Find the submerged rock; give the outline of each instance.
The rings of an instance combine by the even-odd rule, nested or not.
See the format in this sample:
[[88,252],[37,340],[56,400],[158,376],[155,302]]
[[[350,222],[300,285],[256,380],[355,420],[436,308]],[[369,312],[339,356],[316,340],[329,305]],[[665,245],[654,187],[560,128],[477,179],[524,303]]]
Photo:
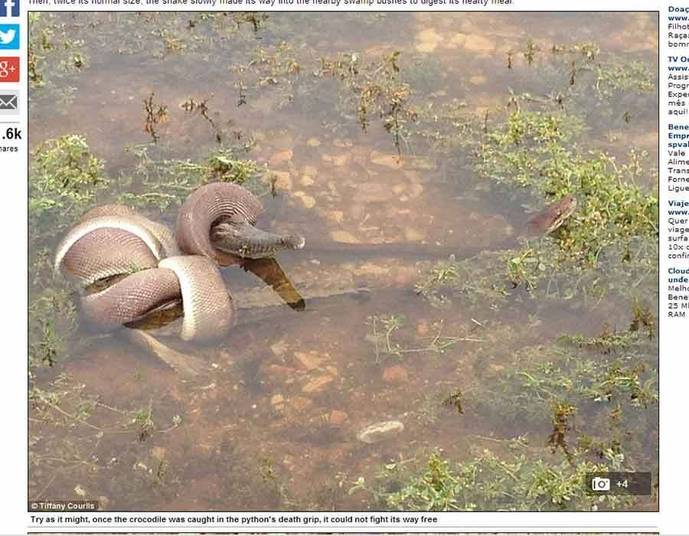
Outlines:
[[374,150],[370,154],[370,161],[375,164],[393,169],[399,169],[403,167],[403,163],[402,159],[398,154],[390,153],[382,153]]
[[302,391],[304,393],[318,393],[323,391],[328,385],[334,381],[335,377],[329,374],[325,374],[314,378],[309,381],[303,386]]
[[415,37],[415,47],[417,51],[426,53],[433,52],[440,43],[445,39],[442,35],[438,33],[436,29],[431,27],[432,28],[427,28],[419,32]]
[[314,184],[314,180],[311,175],[307,175],[306,174],[302,176],[300,180],[300,184],[303,186],[310,186]]
[[304,206],[307,208],[313,208],[316,204],[315,198],[309,195],[302,191],[298,191],[294,193],[295,197],[299,198]]
[[274,179],[274,184],[276,188],[284,190],[290,190],[292,187],[292,181],[290,173],[286,171],[273,171]]
[[404,426],[402,422],[393,420],[391,421],[384,421],[370,425],[358,432],[357,437],[362,442],[370,444],[379,442],[388,439],[404,430]]
[[301,367],[309,371],[318,368],[325,360],[315,352],[294,352],[294,356],[299,363]]
[[390,384],[397,385],[405,383],[408,381],[408,374],[407,370],[404,366],[400,365],[394,365],[388,367],[384,369],[383,374],[383,382]]
[[293,151],[289,149],[277,152],[270,157],[269,162],[271,166],[277,166],[286,162],[292,160],[293,155]]
[[328,416],[328,423],[334,426],[339,426],[345,423],[348,419],[348,415],[346,412],[339,410],[332,410]]
[[331,231],[330,235],[332,240],[336,242],[355,244],[360,242],[356,237],[347,231],[338,230],[336,231]]

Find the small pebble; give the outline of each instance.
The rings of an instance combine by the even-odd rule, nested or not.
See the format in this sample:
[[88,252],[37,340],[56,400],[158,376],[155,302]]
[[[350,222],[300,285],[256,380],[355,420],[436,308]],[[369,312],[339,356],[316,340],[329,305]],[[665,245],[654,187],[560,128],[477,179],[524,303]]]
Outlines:
[[385,421],[373,424],[366,427],[357,434],[357,438],[362,442],[370,444],[379,442],[390,438],[404,430],[404,426],[402,422],[392,420],[394,421]]
[[339,231],[331,231],[330,235],[333,241],[337,242],[354,244],[360,242],[357,238],[349,232],[345,231],[337,230]]
[[330,414],[328,420],[331,425],[339,426],[346,422],[348,418],[348,414],[346,412],[339,410],[333,410]]

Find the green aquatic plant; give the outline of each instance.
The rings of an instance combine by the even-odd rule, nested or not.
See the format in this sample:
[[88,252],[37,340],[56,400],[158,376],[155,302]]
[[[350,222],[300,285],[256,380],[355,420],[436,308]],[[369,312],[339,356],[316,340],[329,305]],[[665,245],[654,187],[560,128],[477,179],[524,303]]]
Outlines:
[[137,410],[132,413],[131,424],[136,430],[139,441],[144,441],[152,435],[156,429],[156,425],[153,419],[152,400],[149,400],[148,406]]
[[385,509],[423,511],[543,511],[564,510],[583,511],[624,508],[632,504],[629,497],[606,495],[601,497],[590,495],[585,484],[587,474],[594,472],[605,472],[608,466],[604,463],[596,463],[577,458],[571,463],[554,455],[543,457],[529,447],[524,437],[500,442],[501,454],[488,449],[479,449],[465,461],[453,461],[437,450],[424,457],[420,456],[404,462],[393,462],[383,465],[369,484],[364,477],[359,477],[349,493],[364,492],[374,500],[374,507]]
[[650,339],[654,338],[656,334],[656,322],[654,314],[650,307],[637,299],[633,305],[633,318],[628,331],[637,332],[645,329]]
[[46,288],[33,297],[29,306],[29,361],[31,366],[41,364],[51,366],[71,348],[71,340],[77,329],[77,312],[69,292],[61,286],[57,288]]
[[564,335],[559,338],[560,342],[573,345],[579,348],[587,349],[597,351],[606,354],[626,349],[638,342],[638,335],[633,331],[617,332],[613,330],[606,324],[599,335],[592,337],[588,337],[581,335]]
[[189,194],[200,185],[213,181],[233,182],[244,185],[259,195],[265,195],[270,187],[266,178],[269,174],[267,167],[259,165],[254,161],[243,157],[247,150],[246,146],[235,148],[222,148],[211,152],[204,160],[197,162],[191,160],[159,159],[152,157],[149,153],[151,146],[141,145],[128,148],[138,160],[134,173],[122,176],[117,185],[119,192],[117,196],[118,202],[143,208],[155,208],[161,211],[180,205]]
[[259,46],[253,50],[250,60],[246,63],[236,63],[232,68],[233,73],[239,78],[234,82],[238,92],[238,105],[243,105],[260,91],[270,89],[274,91],[274,108],[279,109],[294,100],[302,69],[301,63],[293,46],[286,42],[281,42],[273,46]]
[[340,55],[333,58],[323,57],[318,75],[324,78],[332,78],[340,81],[349,93],[342,96],[348,104],[353,100],[350,106],[356,110],[357,121],[363,130],[367,130],[373,116],[380,118],[384,127],[392,136],[395,147],[400,153],[403,139],[406,135],[407,124],[416,120],[417,114],[411,103],[412,93],[410,85],[401,78],[401,51],[395,51],[377,60],[368,60],[354,52]]
[[566,456],[568,461],[572,462],[573,458],[572,452],[568,445],[567,439],[567,435],[573,428],[571,422],[576,414],[577,410],[576,406],[562,401],[556,401],[551,404],[552,410],[552,423],[553,429],[548,439],[547,443],[553,453],[560,449]]
[[[205,120],[210,127],[218,144],[222,144],[225,137],[223,130],[212,117],[208,103],[211,97],[199,100],[190,97],[179,106],[188,114],[196,114]],[[237,136],[241,136],[241,133],[236,133]]]
[[158,125],[166,122],[168,118],[168,111],[166,105],[157,103],[154,102],[155,93],[152,92],[143,102],[145,114],[144,127],[144,131],[150,135],[154,144],[159,140]]
[[484,252],[474,257],[458,260],[453,258],[437,261],[421,271],[420,279],[415,284],[415,291],[424,297],[435,307],[444,308],[450,305],[453,299],[462,299],[474,306],[483,305],[494,309],[503,304],[508,296],[507,283],[504,279],[497,279],[495,275],[499,272],[502,262],[503,252]]
[[412,338],[408,332],[401,329],[407,326],[406,316],[399,314],[382,314],[369,316],[367,322],[369,329],[366,340],[374,345],[375,364],[379,364],[389,357],[401,358],[406,355],[418,353],[428,353],[440,355],[461,341],[467,341],[476,342],[481,340],[472,337],[450,336],[446,334],[443,320],[433,323],[429,328],[430,334],[426,337],[422,337],[424,344],[419,346],[419,341]]
[[[564,335],[550,344],[528,345],[515,352],[511,348],[507,365],[496,370],[476,367],[479,385],[471,389],[473,409],[480,415],[489,415],[517,434],[523,428],[550,430],[548,437],[542,442],[555,452],[561,451],[572,464],[578,459],[598,461],[607,460],[611,470],[632,470],[636,467],[653,468],[657,462],[648,452],[655,452],[653,431],[657,426],[657,349],[653,341],[639,331],[614,332],[605,326],[600,334],[592,337],[578,334]],[[503,362],[501,356],[491,355],[493,360]]]
[[532,65],[534,63],[536,55],[540,50],[540,47],[530,38],[526,41],[525,49],[523,55],[528,65]]
[[462,392],[459,388],[455,388],[443,399],[442,404],[444,406],[454,408],[457,414],[463,414],[464,412],[462,404],[463,396]]
[[402,347],[398,342],[393,341],[393,336],[405,322],[405,317],[402,315],[390,314],[388,315],[373,315],[368,318],[368,322],[370,329],[367,339],[373,343],[375,355],[375,362],[380,363],[384,357],[389,356],[401,357]]
[[43,142],[32,151],[29,169],[29,264],[31,276],[29,290],[29,358],[30,366],[46,365],[51,366],[71,349],[77,326],[77,313],[70,294],[64,283],[53,279],[50,249],[55,239],[94,202],[95,198],[105,187],[107,182],[103,175],[103,162],[92,154],[84,138],[72,134]]
[[582,151],[574,141],[583,129],[581,121],[561,112],[546,113],[538,111],[518,110],[508,114],[504,123],[492,129],[485,137],[477,154],[476,170],[482,176],[503,185],[527,189],[547,203],[572,193],[578,200],[577,209],[559,230],[550,237],[525,242],[522,248],[507,257],[507,274],[514,286],[522,285],[530,289],[549,281],[553,274],[567,272],[576,279],[582,271],[600,266],[603,257],[617,255],[622,269],[631,261],[640,239],[657,240],[658,199],[652,189],[643,188],[637,184],[648,173],[642,165],[644,155],[632,151],[627,163],[620,164],[612,157],[600,151]]
[[237,156],[236,151],[226,150],[220,150],[212,153],[207,160],[207,174],[203,182],[217,181],[230,182],[252,186],[256,186],[256,182],[262,179],[268,172],[267,168],[258,164],[255,160],[242,159]]
[[29,223],[30,243],[34,248],[59,234],[91,205],[99,192],[103,190],[107,182],[103,175],[104,162],[92,154],[85,139],[77,135],[68,135],[48,140],[37,146],[32,153],[29,171]]
[[74,97],[74,90],[72,86],[75,76],[89,66],[90,60],[85,51],[86,45],[84,40],[74,36],[65,23],[58,23],[54,14],[44,13],[29,13],[28,60],[28,77],[33,100],[37,99],[50,101],[53,108],[71,101]]
[[557,44],[552,45],[551,52],[554,54],[579,56],[588,61],[594,61],[600,54],[601,50],[599,45],[594,42],[582,42],[578,43],[565,45]]
[[269,18],[269,13],[260,12],[240,11],[242,12],[235,12],[230,14],[233,21],[239,30],[244,24],[249,24],[255,33],[263,28]]
[[[551,57],[544,56],[540,67],[546,77],[561,80],[561,85],[566,85],[560,91],[561,99],[576,101],[583,96],[590,96],[600,101],[606,101],[638,95],[646,95],[654,93],[656,88],[656,77],[648,63],[638,59],[629,59],[624,56],[612,54],[602,49],[599,44],[590,41],[571,44],[554,44],[550,47]],[[524,57],[529,65],[533,64],[537,53],[542,50],[529,39],[525,45]]]
[[596,91],[601,98],[611,98],[625,92],[632,92],[645,94],[654,93],[656,90],[656,82],[655,75],[645,62],[639,61],[625,62],[619,59],[614,59],[605,64],[598,64],[595,68],[595,87]]
[[520,412],[539,405],[541,416],[549,411],[547,406],[542,406],[539,402],[555,403],[565,400],[600,402],[623,401],[632,406],[644,409],[657,402],[657,388],[655,384],[655,370],[648,352],[653,350],[654,344],[637,332],[611,333],[607,327],[598,337],[585,337],[581,335],[563,335],[553,345],[523,348],[514,358],[519,364],[510,374],[498,378],[501,391],[508,397],[515,396],[520,400],[513,400]]

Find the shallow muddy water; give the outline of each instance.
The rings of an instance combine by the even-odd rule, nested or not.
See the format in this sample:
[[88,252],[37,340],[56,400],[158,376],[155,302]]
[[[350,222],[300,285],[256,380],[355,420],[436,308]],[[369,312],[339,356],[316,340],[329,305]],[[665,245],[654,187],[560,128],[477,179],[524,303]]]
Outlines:
[[[386,463],[410,468],[436,450],[453,463],[470,462],[487,449],[508,456],[510,439],[528,437],[528,458],[557,466],[568,461],[565,453],[547,444],[554,425],[548,399],[541,415],[519,415],[518,400],[503,382],[525,357],[555,344],[562,334],[596,337],[607,327],[624,331],[633,319],[629,298],[614,293],[601,299],[537,299],[520,286],[499,303],[460,295],[439,305],[418,292],[418,284],[435,264],[453,255],[459,261],[518,247],[529,215],[545,202],[518,188],[496,188],[472,166],[472,150],[456,140],[446,145],[435,134],[454,124],[439,111],[452,106],[485,117],[485,132],[499,121],[497,108],[506,106],[511,95],[527,93],[541,101],[590,81],[591,66],[550,52],[553,46],[596,42],[602,59],[641,63],[655,76],[657,65],[657,22],[654,14],[425,13],[367,14],[271,14],[255,20],[222,15],[44,14],[32,26],[32,40],[42,31],[55,46],[35,49],[45,82],[31,91],[30,142],[35,149],[46,140],[69,134],[83,135],[92,153],[105,161],[104,174],[110,178],[134,176],[138,161],[131,147],[147,146],[150,158],[201,161],[218,147],[252,142],[246,157],[269,167],[275,178],[263,184],[264,227],[304,234],[307,248],[277,256],[283,269],[307,302],[304,311],[290,310],[260,280],[236,267],[222,271],[239,309],[238,326],[218,344],[200,347],[167,336],[165,343],[208,361],[211,370],[200,379],[186,380],[120,335],[93,334],[82,324],[54,365],[31,368],[30,499],[97,499],[105,510],[364,510],[382,504],[369,489],[352,489],[360,476],[371,484]],[[657,104],[655,90],[607,98],[580,93],[562,105],[585,121],[582,151],[602,150],[623,162],[630,148],[647,151],[651,169],[657,160]],[[656,471],[657,445],[656,404],[630,410],[643,431],[622,429],[625,470]],[[356,89],[344,75],[323,76],[324,60],[340,57],[370,74],[389,101],[372,105],[363,119]],[[580,406],[566,433],[571,445],[606,428],[600,400]],[[382,68],[366,62],[399,70],[410,92],[402,101],[424,112],[423,119],[392,113]],[[154,103],[167,106],[166,120],[155,125],[157,144],[145,130],[144,100],[154,93]],[[401,421],[394,432],[369,445],[356,437],[366,426],[385,421]],[[149,216],[172,224],[177,206],[144,210]],[[655,278],[641,278],[639,292],[653,297],[647,305],[655,312]],[[655,378],[656,344],[640,360],[647,375]],[[191,99],[207,102],[207,115],[187,112],[180,106]],[[619,508],[655,509],[655,499],[642,496]],[[639,184],[652,191],[656,185],[652,172],[641,174]],[[142,195],[155,188],[134,179],[131,190]],[[445,402],[459,390],[463,412]],[[54,54],[62,37],[70,42],[58,60]],[[398,50],[397,60],[383,59]]]

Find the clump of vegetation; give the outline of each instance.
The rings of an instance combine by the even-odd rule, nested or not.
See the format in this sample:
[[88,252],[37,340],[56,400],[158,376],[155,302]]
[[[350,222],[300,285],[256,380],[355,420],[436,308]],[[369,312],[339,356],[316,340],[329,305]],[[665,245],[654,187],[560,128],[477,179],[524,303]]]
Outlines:
[[551,50],[552,54],[564,54],[570,56],[578,56],[588,61],[594,61],[600,54],[600,47],[594,42],[583,42],[579,43],[575,43],[570,45],[564,45],[556,44],[552,45]]
[[136,429],[139,441],[144,441],[150,437],[155,431],[156,427],[152,414],[152,400],[149,400],[149,405],[145,408],[141,408],[134,412],[131,421],[132,426]]
[[567,440],[567,435],[573,428],[571,422],[576,414],[577,408],[573,405],[566,402],[557,401],[552,404],[552,410],[553,416],[552,421],[553,429],[549,437],[547,442],[550,447],[552,452],[556,452],[559,448],[566,456],[571,463],[573,459],[573,455],[568,445]]
[[[422,425],[436,421],[439,404],[454,408],[461,413],[489,420],[508,439],[475,437],[473,445],[489,439],[494,448],[473,450],[469,456],[460,451],[450,456],[435,450],[429,455],[423,451],[404,455],[397,461],[382,466],[374,477],[360,477],[351,492],[364,491],[381,508],[425,510],[584,510],[625,508],[632,504],[633,498],[617,496],[596,497],[589,494],[584,484],[587,473],[636,470],[640,467],[653,468],[657,463],[648,444],[656,441],[658,395],[653,341],[639,331],[614,332],[605,327],[598,336],[569,335],[549,345],[528,345],[513,354],[514,342],[505,345],[510,359],[508,366],[485,367],[486,360],[504,364],[505,359],[494,354],[494,344],[479,348],[476,363],[477,385],[469,385],[444,397],[428,396],[429,407],[418,417]],[[520,436],[525,428],[542,431],[542,437],[528,442]]]
[[[219,145],[223,143],[225,135],[220,125],[212,118],[208,102],[210,98],[199,100],[193,98],[189,98],[180,105],[183,110],[189,114],[197,114],[205,120],[211,128],[214,133],[216,141]],[[239,138],[241,137],[241,133],[236,131],[235,135]]]
[[[285,42],[281,42],[276,46],[270,49],[263,48],[259,48],[254,51],[254,57],[248,65],[252,67],[257,78],[256,82],[258,86],[278,85],[281,79],[288,79],[292,77],[297,77],[300,73],[301,67],[294,54],[292,46]],[[242,72],[242,68],[238,71]]]
[[463,414],[464,412],[462,404],[463,396],[462,392],[459,388],[455,388],[443,399],[442,404],[447,407],[454,408],[457,414]]
[[548,417],[551,413],[552,405],[567,400],[579,406],[589,404],[592,408],[601,402],[623,401],[632,407],[646,409],[657,402],[657,387],[655,383],[655,369],[648,360],[655,343],[637,332],[629,331],[615,333],[605,326],[600,335],[593,337],[578,335],[564,335],[553,345],[524,348],[515,355],[514,360],[517,366],[508,374],[497,379],[500,384],[499,390],[509,401],[503,409],[508,412],[503,416],[508,419],[521,415],[531,414],[537,418]]
[[461,341],[478,342],[479,338],[450,336],[444,334],[445,328],[443,320],[433,323],[428,337],[424,337],[423,346],[418,346],[418,340],[414,340],[409,334],[400,330],[407,324],[405,315],[395,314],[383,314],[368,317],[369,332],[366,336],[366,340],[374,345],[375,364],[379,364],[388,358],[401,358],[407,354],[424,353],[441,354]]
[[84,138],[74,135],[69,135],[43,142],[33,151],[29,171],[29,205],[28,209],[30,254],[29,319],[29,359],[32,366],[42,364],[50,366],[71,347],[77,324],[77,313],[68,290],[62,281],[54,281],[52,271],[52,247],[56,238],[88,208],[92,205],[98,194],[103,191],[107,183],[103,175],[104,162],[92,154]]
[[572,464],[553,455],[545,459],[530,449],[524,437],[502,442],[505,453],[496,453],[487,449],[479,450],[474,456],[463,462],[452,462],[436,449],[425,459],[385,464],[370,484],[361,476],[349,492],[365,491],[381,509],[451,511],[540,511],[563,510],[587,511],[619,508],[631,504],[628,497],[609,495],[598,497],[588,494],[584,483],[588,473],[607,470],[607,464],[580,460]]
[[154,102],[155,93],[152,93],[143,101],[145,114],[144,131],[150,135],[154,144],[159,140],[158,125],[165,123],[168,118],[168,113],[166,105]]
[[33,151],[30,169],[29,192],[29,218],[30,242],[34,247],[39,244],[45,245],[46,241],[60,233],[92,204],[96,196],[107,184],[103,174],[103,161],[92,154],[84,138],[76,135],[68,135],[44,142]]
[[595,264],[603,249],[616,244],[625,244],[637,236],[653,236],[657,235],[658,198],[651,192],[645,192],[636,183],[644,172],[639,162],[644,156],[633,152],[628,163],[620,165],[611,157],[601,152],[581,152],[574,143],[573,134],[581,129],[580,124],[569,115],[527,111],[515,111],[509,115],[503,125],[490,131],[481,147],[478,158],[477,169],[483,176],[529,189],[547,201],[559,199],[571,192],[578,198],[578,209],[558,234],[557,242],[564,254],[591,265]]
[[415,285],[415,291],[424,297],[435,307],[444,308],[450,305],[454,297],[459,297],[474,305],[482,304],[494,309],[504,302],[509,293],[504,281],[496,280],[494,270],[501,265],[502,253],[486,252],[475,257],[458,260],[453,257],[436,262],[423,271],[421,276]]
[[[638,60],[627,61],[623,58],[605,53],[596,42],[583,42],[565,45],[556,43],[548,46],[542,46],[528,38],[521,53],[527,66],[533,67],[539,58],[539,67],[547,77],[561,80],[563,88],[560,94],[561,98],[577,98],[588,93],[601,101],[619,97],[625,94],[633,93],[640,94],[650,94],[655,91],[656,83],[655,76],[646,63]],[[515,51],[508,51],[507,56],[507,66],[510,70],[515,67]]]
[[[262,29],[269,17],[268,13],[258,12],[241,11],[240,12],[229,13],[238,30],[244,25],[249,24],[255,33]],[[222,15],[228,15],[228,13],[222,13]]]
[[546,443],[555,452],[560,451],[571,461],[580,458],[597,462],[614,459],[617,465],[608,470],[632,470],[639,466],[653,467],[657,460],[648,456],[648,443],[653,441],[653,432],[657,425],[657,367],[655,342],[638,331],[615,332],[605,325],[598,336],[564,335],[552,344],[525,347],[510,356],[509,366],[496,371],[478,370],[482,388],[473,401],[477,412],[497,416],[507,428],[516,432],[526,427],[550,430]]
[[257,181],[261,180],[269,173],[266,168],[249,159],[240,159],[235,152],[227,150],[221,150],[212,153],[207,160],[207,173],[204,178],[204,182],[220,181],[225,182],[232,182],[249,186],[258,187]]
[[438,305],[439,289],[450,288],[456,294],[475,293],[475,300],[489,299],[492,303],[510,294],[513,288],[522,287],[541,296],[600,298],[611,291],[629,293],[631,289],[644,287],[638,282],[653,280],[657,269],[653,260],[657,249],[658,199],[652,188],[640,185],[656,179],[655,172],[644,167],[645,153],[631,151],[627,162],[621,163],[602,151],[585,151],[577,145],[577,139],[585,129],[581,120],[560,110],[529,110],[520,106],[505,117],[504,121],[485,132],[475,152],[475,169],[480,176],[499,185],[503,196],[516,189],[528,191],[533,198],[543,200],[536,205],[539,209],[572,193],[577,200],[577,207],[572,216],[550,236],[522,238],[520,246],[505,252],[499,261],[492,256],[490,268],[475,274],[475,262],[442,262],[431,268],[417,285],[417,290]]
[[171,54],[183,52],[188,46],[185,40],[180,38],[180,34],[177,32],[168,28],[163,28],[157,32],[162,42],[165,55],[166,54]]
[[238,91],[238,106],[247,103],[247,90],[255,91],[264,88],[275,88],[278,92],[275,106],[278,110],[294,100],[295,85],[299,80],[302,69],[292,46],[284,41],[275,46],[269,47],[258,47],[253,52],[253,56],[247,64],[237,64],[232,69],[240,78],[235,84]]
[[155,159],[150,156],[148,144],[129,148],[138,160],[134,173],[122,177],[117,185],[120,192],[117,196],[118,202],[142,208],[155,208],[162,212],[171,207],[179,206],[190,193],[199,186],[211,182],[232,182],[244,185],[259,195],[264,195],[269,191],[268,169],[249,159],[242,158],[248,147],[232,148],[221,148],[210,153],[204,161],[196,162],[189,160],[165,159]]
[[[52,107],[58,104],[71,101],[74,91],[70,83],[74,76],[88,66],[88,58],[84,51],[85,46],[84,40],[74,37],[64,24],[56,23],[55,16],[47,13],[30,13],[29,17],[28,64],[28,76],[31,90],[44,89],[39,95],[50,95]],[[35,99],[36,93],[31,94]]]
[[633,307],[633,318],[628,331],[634,332],[641,331],[645,329],[650,339],[654,338],[656,334],[656,324],[655,317],[652,310],[648,305],[644,304],[638,300],[635,300]]
[[655,76],[646,63],[640,61],[624,62],[618,59],[603,65],[600,64],[595,67],[595,88],[598,94],[602,98],[613,98],[621,93],[630,91],[638,93],[654,93],[656,89],[656,83]]
[[407,123],[416,119],[416,113],[410,102],[412,96],[411,87],[401,79],[399,62],[400,52],[396,51],[384,56],[381,60],[367,62],[358,53],[343,54],[335,58],[321,58],[320,77],[340,79],[356,100],[357,120],[365,131],[368,127],[372,117],[378,116],[382,120],[384,128],[391,133],[396,148],[400,153],[403,134]]
[[374,344],[375,358],[375,362],[380,363],[384,356],[401,356],[402,346],[397,342],[393,341],[393,336],[403,324],[405,320],[404,316],[400,315],[391,314],[389,315],[376,315],[369,317],[370,332],[366,337]]
[[29,306],[29,361],[31,366],[41,364],[52,366],[58,358],[70,349],[70,342],[77,329],[77,312],[71,297],[66,289],[61,288],[48,288],[40,292],[31,302]]

